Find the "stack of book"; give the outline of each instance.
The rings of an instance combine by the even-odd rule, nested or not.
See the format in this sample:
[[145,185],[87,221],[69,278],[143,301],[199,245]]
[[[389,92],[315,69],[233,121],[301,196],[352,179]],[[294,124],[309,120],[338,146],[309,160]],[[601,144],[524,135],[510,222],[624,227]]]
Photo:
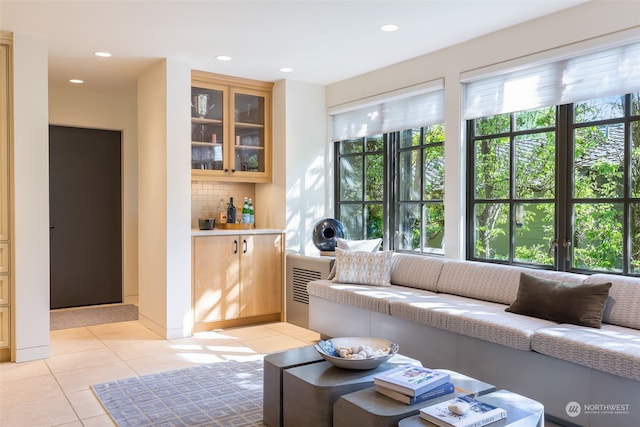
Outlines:
[[450,380],[450,376],[448,373],[415,365],[403,365],[374,376],[374,382],[376,391],[387,396],[404,403],[410,405],[422,402],[454,392],[454,387]]
[[442,427],[480,427],[498,421],[507,417],[506,410],[477,400],[471,396],[460,396],[427,407],[421,408],[419,414],[421,418]]

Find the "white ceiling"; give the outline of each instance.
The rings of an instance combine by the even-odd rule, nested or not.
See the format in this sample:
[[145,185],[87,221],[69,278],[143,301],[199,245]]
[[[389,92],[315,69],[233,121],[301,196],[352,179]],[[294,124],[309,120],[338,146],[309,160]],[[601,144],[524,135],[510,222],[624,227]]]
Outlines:
[[[173,58],[191,63],[190,68],[274,82],[284,78],[305,82],[325,85],[424,54],[585,2],[585,0],[372,0],[333,1],[327,0],[252,1],[246,0],[101,0],[0,0],[0,28],[7,31],[44,34],[49,44],[49,87],[67,86],[70,78],[84,79],[86,87],[110,90],[131,90],[135,88],[135,79],[145,68],[160,58]],[[401,29],[392,33],[383,33],[378,27],[388,23],[398,24]],[[109,59],[93,57],[94,51],[109,51],[113,56]],[[232,56],[232,61],[222,62],[214,59],[218,55]],[[278,70],[289,66],[295,71],[285,74]]]

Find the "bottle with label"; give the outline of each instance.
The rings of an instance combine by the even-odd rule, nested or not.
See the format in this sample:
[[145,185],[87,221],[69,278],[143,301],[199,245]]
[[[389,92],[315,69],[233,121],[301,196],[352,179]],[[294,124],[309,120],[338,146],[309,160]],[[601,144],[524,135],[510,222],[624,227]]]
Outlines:
[[246,197],[245,196],[242,211],[242,223],[246,223],[246,224],[250,223],[249,206],[248,198]]
[[233,197],[230,197],[230,202],[227,208],[227,223],[233,224],[236,223],[236,208],[234,204],[233,203]]
[[249,223],[254,224],[255,224],[255,220],[253,203],[251,197],[248,202],[249,206]]
[[223,199],[220,199],[220,202],[218,210],[218,223],[223,224],[227,223],[227,212],[226,205]]

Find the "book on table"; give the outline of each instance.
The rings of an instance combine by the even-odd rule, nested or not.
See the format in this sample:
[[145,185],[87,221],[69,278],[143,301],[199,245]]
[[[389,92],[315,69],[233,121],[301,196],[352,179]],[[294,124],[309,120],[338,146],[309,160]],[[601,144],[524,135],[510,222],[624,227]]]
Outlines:
[[376,385],[375,387],[376,391],[393,399],[406,404],[411,405],[424,402],[444,395],[453,393],[455,389],[453,384],[451,382],[447,382],[428,391],[417,396],[409,396],[381,385]]
[[[421,418],[442,427],[480,427],[500,420],[507,417],[506,410],[487,403],[481,402],[470,396],[459,396],[434,405],[428,406],[420,409],[419,414]],[[470,405],[467,414],[461,415],[452,412],[449,408],[452,405],[459,405],[464,404]]]
[[379,385],[412,397],[418,396],[441,385],[450,381],[450,375],[446,372],[435,370],[420,366],[414,365],[404,365],[374,376],[374,384]]

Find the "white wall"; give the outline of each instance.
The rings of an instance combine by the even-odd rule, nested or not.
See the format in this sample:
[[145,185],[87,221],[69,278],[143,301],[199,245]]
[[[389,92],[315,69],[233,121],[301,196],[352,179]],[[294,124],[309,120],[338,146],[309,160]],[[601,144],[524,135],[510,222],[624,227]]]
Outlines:
[[[464,210],[466,166],[465,161],[464,124],[460,117],[461,94],[460,73],[494,65],[531,55],[550,55],[549,51],[560,47],[566,52],[579,52],[586,47],[606,46],[610,39],[627,38],[640,41],[639,29],[640,2],[615,2],[594,1],[513,27],[445,49],[327,86],[327,107],[333,107],[440,78],[445,78],[445,122],[446,132],[445,155],[445,255],[450,258],[464,258],[464,231],[465,219]],[[326,170],[327,182],[334,167],[332,163]],[[630,32],[617,33],[631,28]],[[297,167],[288,164],[289,169]],[[325,200],[328,206],[331,200]]]
[[305,254],[319,254],[312,242],[311,237],[315,223],[328,215],[329,188],[332,188],[331,174],[325,174],[330,169],[326,160],[330,157],[328,149],[326,127],[326,113],[324,87],[315,85],[287,80],[276,83],[274,90],[274,99],[280,100],[275,109],[274,119],[277,123],[278,138],[284,138],[286,142],[286,150],[277,150],[277,158],[274,154],[274,170],[286,170],[285,196],[286,200],[286,250]]
[[14,133],[13,156],[13,183],[12,196],[14,209],[12,218],[13,226],[11,239],[13,244],[11,277],[13,282],[12,294],[13,334],[12,359],[21,362],[49,357],[49,230],[48,119],[47,104],[48,82],[47,39],[35,35],[13,34],[13,93],[14,97],[13,116]]
[[185,135],[189,135],[190,129],[189,89],[191,85],[189,64],[171,60],[161,60],[138,78],[138,151],[139,261],[139,318],[142,323],[163,337],[170,339],[191,335],[193,324],[191,312],[191,192],[190,147],[185,142]]
[[123,214],[122,218],[123,232],[123,291],[124,303],[138,303],[138,243],[137,159],[137,131],[136,92],[129,94],[93,91],[82,85],[71,85],[67,88],[49,88],[49,124],[122,131],[122,204]]

